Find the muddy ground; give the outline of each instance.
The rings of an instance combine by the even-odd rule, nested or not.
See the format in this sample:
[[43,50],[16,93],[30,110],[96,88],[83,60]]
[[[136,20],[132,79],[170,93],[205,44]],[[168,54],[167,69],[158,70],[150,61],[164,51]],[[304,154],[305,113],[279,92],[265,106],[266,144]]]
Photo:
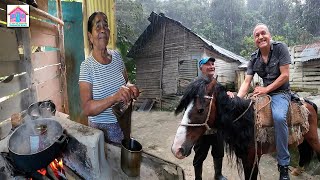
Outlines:
[[[186,180],[190,180],[194,179],[194,175],[192,163],[194,152],[188,157],[182,160],[175,158],[171,152],[170,148],[172,144],[176,131],[181,119],[181,115],[176,116],[171,112],[167,112],[153,111],[148,113],[144,112],[137,112],[133,112],[132,129],[132,136],[140,142],[143,146],[143,150],[154,155],[176,164],[183,168],[186,178]],[[277,163],[275,159],[270,155],[264,155],[261,160],[259,165],[260,169],[260,175],[262,180],[275,180],[279,178],[279,175],[277,169]],[[243,177],[239,176],[234,160],[230,160],[225,156],[223,163],[223,174],[230,180],[235,180],[244,179]],[[213,180],[213,174],[214,174],[212,158],[209,152],[207,159],[204,163],[203,178],[205,180]],[[292,180],[320,179],[320,176],[312,176],[308,174],[304,173],[298,177],[291,176]]]

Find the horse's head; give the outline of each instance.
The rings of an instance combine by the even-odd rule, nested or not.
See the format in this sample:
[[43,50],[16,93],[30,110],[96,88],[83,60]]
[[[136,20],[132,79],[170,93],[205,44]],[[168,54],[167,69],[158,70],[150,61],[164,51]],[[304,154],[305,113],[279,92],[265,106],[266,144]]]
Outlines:
[[184,115],[180,125],[178,129],[171,149],[176,158],[182,159],[187,156],[191,154],[191,150],[196,141],[204,134],[207,129],[213,128],[214,120],[215,122],[217,112],[216,107],[216,99],[214,91],[214,88],[217,83],[216,80],[209,81],[201,78],[191,83],[186,89],[185,93],[176,109],[175,113],[177,114],[181,112],[185,109]]

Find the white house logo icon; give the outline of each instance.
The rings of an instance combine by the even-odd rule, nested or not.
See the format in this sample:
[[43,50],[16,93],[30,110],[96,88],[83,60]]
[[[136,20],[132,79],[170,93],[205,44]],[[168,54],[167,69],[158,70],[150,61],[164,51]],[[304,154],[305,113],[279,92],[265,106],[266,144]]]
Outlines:
[[7,27],[29,27],[29,5],[7,5]]

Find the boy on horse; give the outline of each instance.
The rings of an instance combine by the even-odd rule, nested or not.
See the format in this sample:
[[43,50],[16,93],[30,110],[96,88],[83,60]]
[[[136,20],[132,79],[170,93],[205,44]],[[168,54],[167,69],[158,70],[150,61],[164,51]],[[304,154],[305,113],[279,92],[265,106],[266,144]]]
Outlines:
[[[264,24],[259,23],[254,27],[253,34],[254,42],[258,49],[251,55],[251,59],[247,67],[247,73],[244,81],[239,90],[237,96],[243,98],[247,93],[254,75],[256,72],[263,80],[263,86],[256,86],[253,92],[254,96],[265,94],[269,94],[271,97],[271,103],[272,115],[274,122],[275,134],[275,138],[277,153],[278,169],[280,173],[280,180],[289,180],[290,178],[288,174],[288,167],[290,160],[290,155],[288,149],[288,126],[286,120],[290,99],[289,70],[289,64],[291,64],[291,60],[287,46],[284,43],[272,41],[268,27]],[[235,96],[229,91],[228,94],[232,99]]]

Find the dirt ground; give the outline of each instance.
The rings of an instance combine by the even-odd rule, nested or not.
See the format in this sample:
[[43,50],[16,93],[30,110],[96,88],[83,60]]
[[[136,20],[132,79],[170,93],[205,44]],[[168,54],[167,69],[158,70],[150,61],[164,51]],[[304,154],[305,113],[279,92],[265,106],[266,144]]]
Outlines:
[[[175,116],[172,112],[162,112],[158,111],[146,112],[138,112],[134,111],[132,118],[132,137],[138,140],[143,146],[143,150],[154,155],[178,165],[183,168],[186,178],[186,180],[190,180],[194,179],[194,175],[192,163],[194,152],[188,157],[182,160],[180,160],[174,157],[170,149],[177,129],[181,120],[182,115]],[[279,174],[277,170],[277,162],[272,156],[268,155],[264,155],[261,159],[259,167],[260,174],[261,180],[275,180],[279,178]],[[235,166],[235,161],[229,159],[225,156],[223,163],[223,174],[230,180],[239,180],[244,178],[239,175],[236,167]],[[212,159],[212,158],[209,152],[207,159],[204,163],[203,176],[203,180],[213,180],[214,173]],[[320,177],[311,176],[305,173],[297,177],[291,176],[292,180],[320,179]]]

